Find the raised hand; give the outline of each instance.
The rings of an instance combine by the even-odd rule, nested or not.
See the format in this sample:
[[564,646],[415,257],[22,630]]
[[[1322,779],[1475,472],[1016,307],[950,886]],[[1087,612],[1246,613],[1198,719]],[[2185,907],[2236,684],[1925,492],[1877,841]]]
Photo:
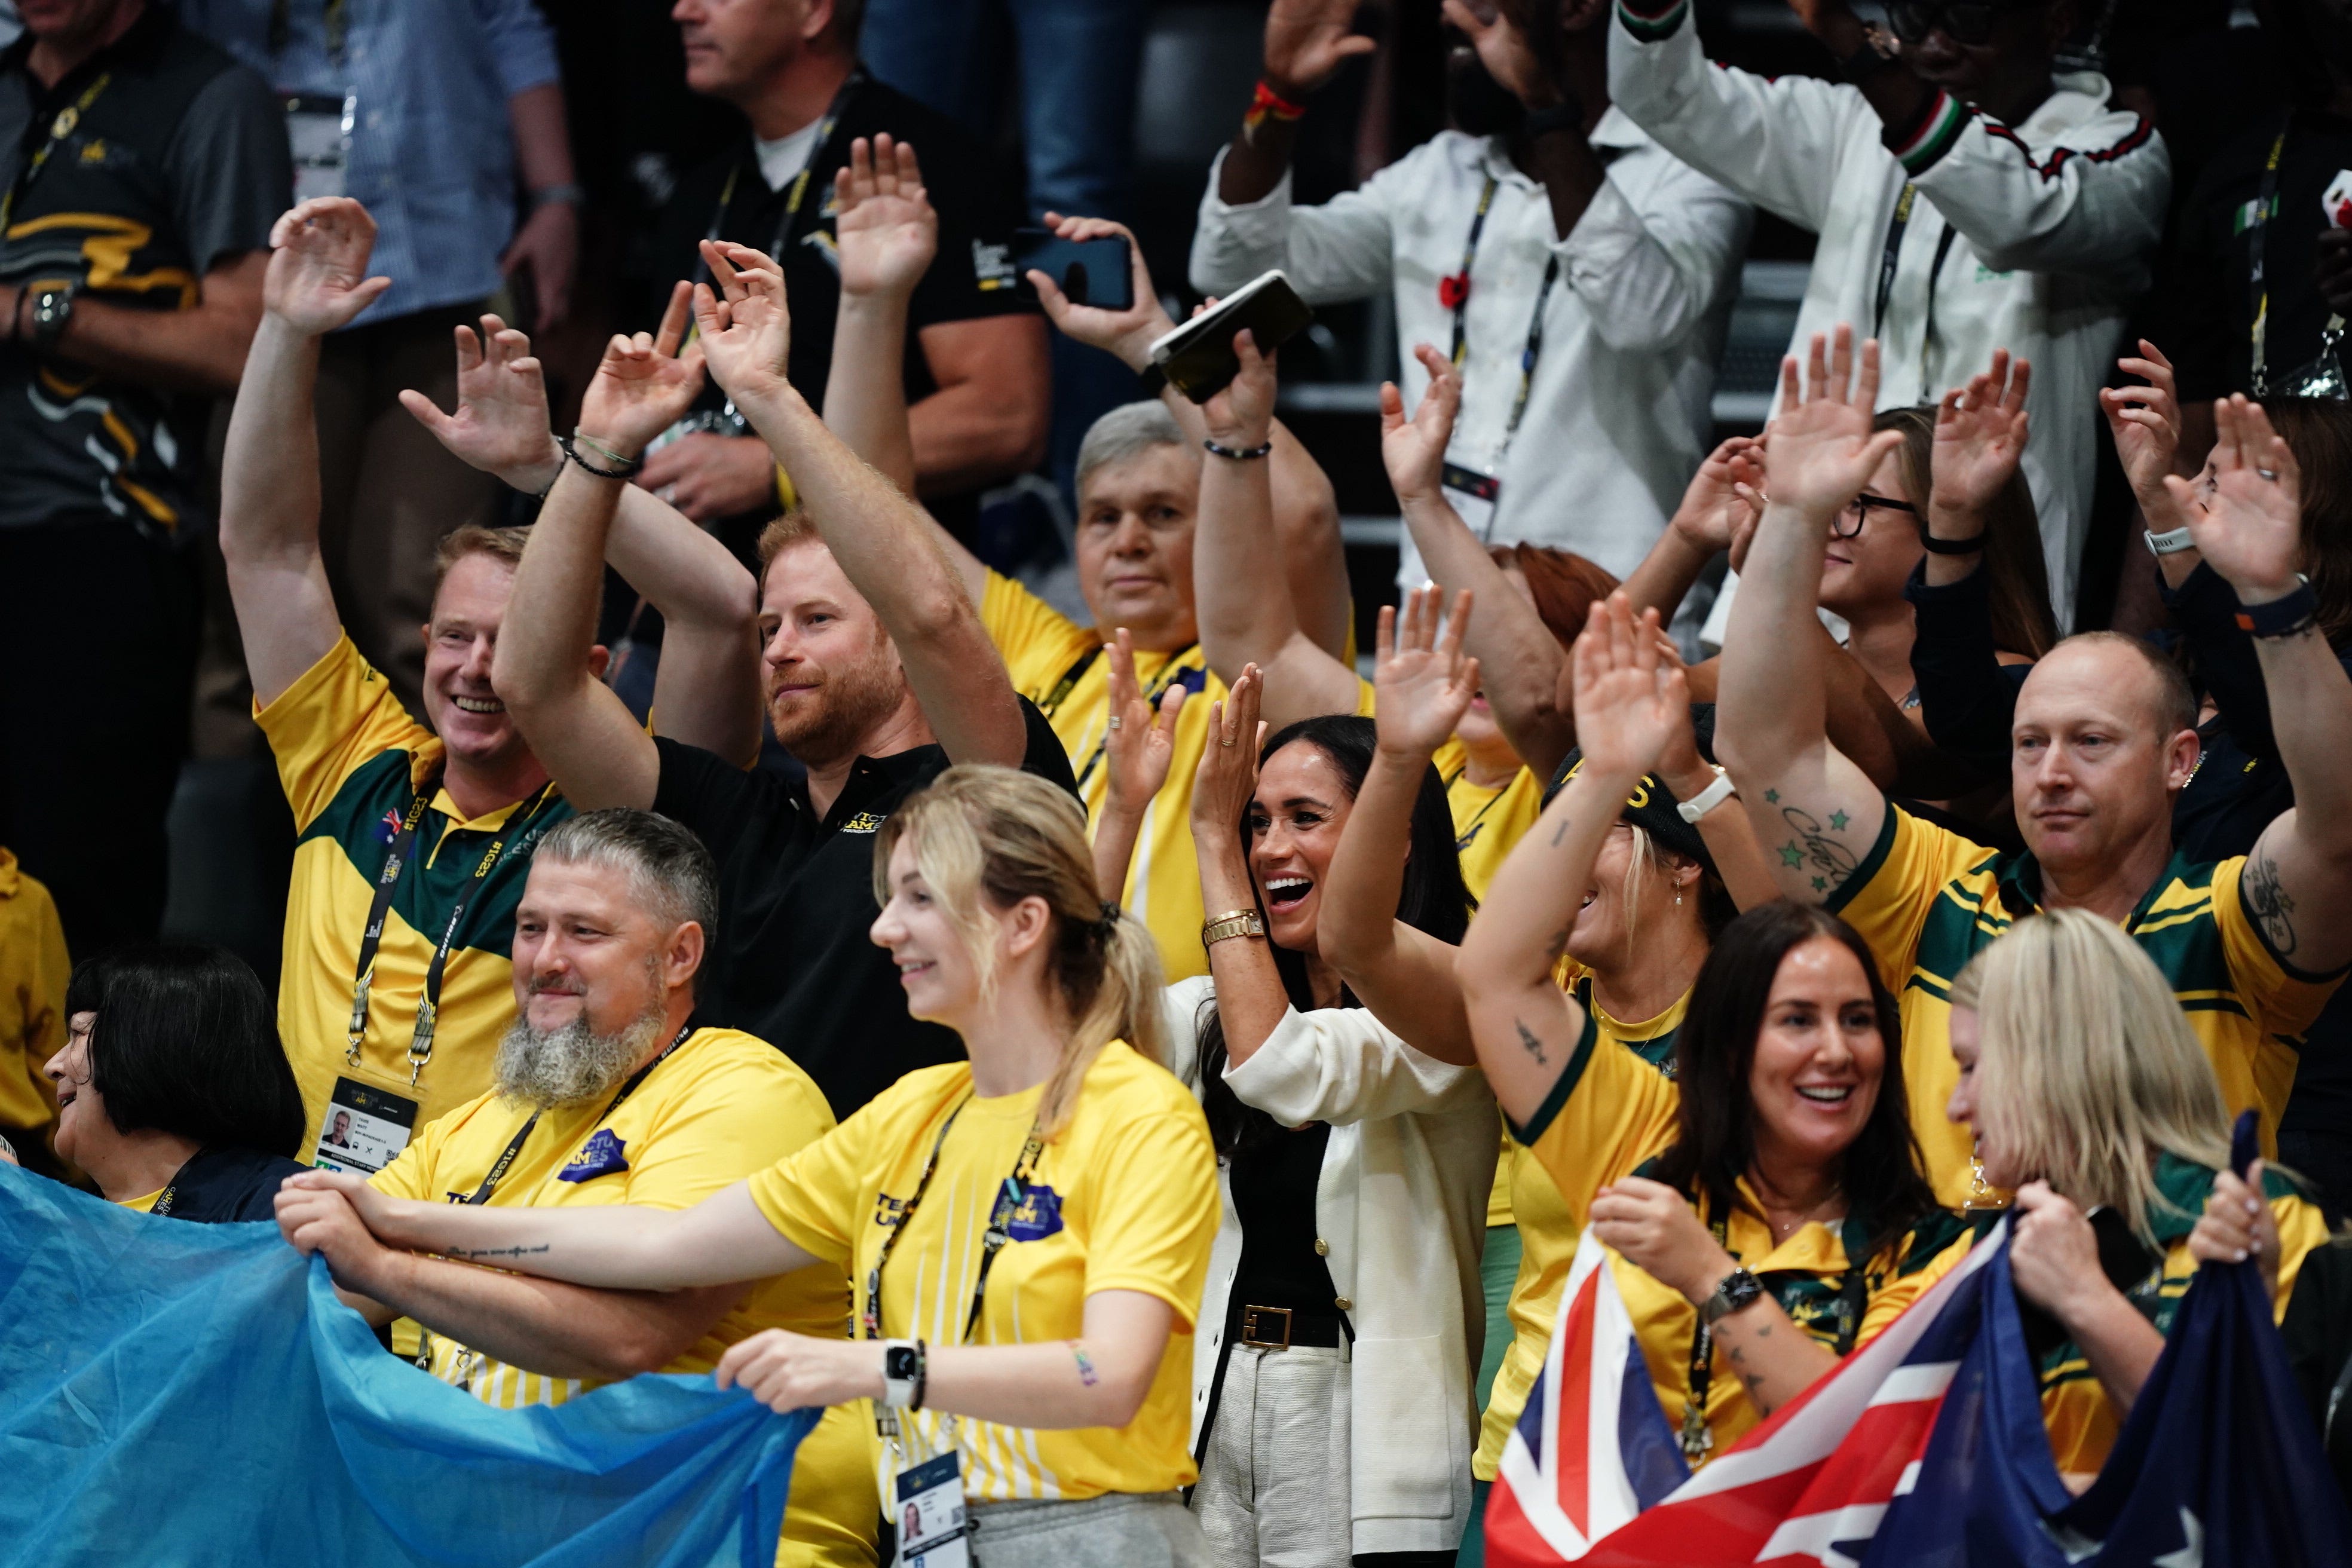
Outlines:
[[1376,640],[1376,726],[1379,748],[1393,755],[1425,758],[1435,752],[1454,732],[1479,689],[1479,661],[1463,657],[1461,647],[1473,606],[1473,594],[1465,588],[1456,595],[1452,615],[1440,633],[1444,590],[1433,585],[1409,592],[1402,610],[1384,605],[1380,613]]
[[2189,1237],[2189,1251],[2201,1263],[2234,1263],[2258,1259],[2269,1294],[2275,1300],[2282,1247],[2275,1215],[2260,1196],[2263,1163],[2256,1161],[2243,1180],[2229,1170],[2217,1173],[2201,1215]]
[[1266,728],[1258,717],[1264,679],[1256,664],[1247,665],[1224,699],[1213,704],[1209,733],[1196,773],[1191,816],[1196,844],[1228,849],[1239,837],[1241,821],[1255,791],[1259,751]]
[[1432,501],[1441,497],[1444,463],[1461,401],[1462,383],[1459,372],[1445,356],[1426,343],[1417,345],[1413,353],[1430,375],[1420,405],[1410,420],[1405,417],[1401,392],[1394,383],[1384,383],[1381,391],[1382,455],[1392,488],[1401,501]]
[[1099,306],[1073,304],[1046,273],[1032,268],[1025,275],[1037,290],[1043,310],[1056,328],[1073,340],[1108,352],[1139,373],[1150,362],[1150,344],[1176,325],[1160,301],[1139,247],[1129,228],[1108,219],[1067,216],[1049,211],[1045,216],[1045,225],[1061,239],[1080,242],[1114,237],[1125,239],[1129,247],[1132,302],[1127,310],[1115,311]]
[[1725,440],[1704,459],[1669,523],[1690,545],[1709,556],[1730,549],[1743,534],[1751,531],[1764,506],[1764,439],[1742,436]]
[[[2029,434],[2029,416],[2025,408],[2031,376],[2030,361],[2011,359],[2007,350],[1995,350],[1990,371],[1977,374],[1964,386],[1948,392],[1940,402],[1932,446],[1931,510],[1954,516],[1979,516],[2018,470]],[[1962,537],[1977,530],[1969,527],[1954,536]]]
[[1629,597],[1621,590],[1590,606],[1587,626],[1575,644],[1573,700],[1578,739],[1584,754],[1584,769],[1598,778],[1632,782],[1655,770],[1678,738],[1689,735],[1687,685],[1679,663],[1662,657],[1655,609],[1633,615]]
[[366,270],[377,230],[373,219],[358,201],[341,196],[311,198],[278,217],[270,233],[271,254],[264,278],[264,309],[305,335],[322,335],[352,321],[392,284],[389,277],[369,277]]
[[791,328],[784,281],[779,262],[749,246],[704,239],[698,248],[717,284],[694,286],[693,310],[709,372],[740,407],[749,400],[786,391]]
[[2261,405],[2237,395],[2215,404],[2217,439],[2205,478],[2196,482],[2168,475],[2164,482],[2206,562],[2232,585],[2243,604],[2266,603],[2295,591],[2301,554],[2300,471],[2292,450],[2272,427]]
[[1181,682],[1170,682],[1156,709],[1144,698],[1136,676],[1131,641],[1128,628],[1119,627],[1106,650],[1108,661],[1109,712],[1105,741],[1107,812],[1139,813],[1159,792],[1169,775],[1174,751],[1176,723],[1189,692]]
[[929,201],[914,148],[883,132],[870,142],[863,136],[852,142],[850,164],[835,179],[836,242],[842,293],[854,297],[873,295],[910,296],[937,253],[938,216]]
[[1557,0],[1534,0],[1534,4],[1496,4],[1486,8],[1494,14],[1485,15],[1468,0],[1443,0],[1442,12],[1444,21],[1466,36],[1483,65],[1495,80],[1529,107],[1548,107],[1562,101],[1559,84],[1560,47],[1558,23],[1544,15],[1561,9]]
[[1378,47],[1376,39],[1351,31],[1358,0],[1274,0],[1267,16],[1264,47],[1264,75],[1270,87],[1294,101],[1325,85],[1349,58],[1371,53]]
[[630,458],[635,456],[686,413],[702,386],[705,353],[699,343],[678,352],[685,332],[690,295],[685,282],[676,286],[656,333],[614,336],[583,398],[580,430]]
[[1783,360],[1781,407],[1769,428],[1765,468],[1772,499],[1827,525],[1831,517],[1864,489],[1880,464],[1904,440],[1900,431],[1872,432],[1879,375],[1879,347],[1874,339],[1863,343],[1857,368],[1851,326],[1840,323],[1832,341],[1814,333],[1811,343],[1808,376],[1801,383],[1799,363],[1793,354]]
[[2117,368],[2147,381],[2147,385],[2102,389],[2099,403],[2108,421],[2119,459],[2144,513],[2156,524],[2151,506],[2161,509],[2170,521],[2159,532],[2180,525],[2163,481],[2173,471],[2182,430],[2173,365],[2155,344],[2144,339],[2138,344],[2141,357],[2119,359]]
[[1244,328],[1236,332],[1233,342],[1241,366],[1234,380],[1201,405],[1208,432],[1218,444],[1237,450],[1250,450],[1265,444],[1270,437],[1278,388],[1274,360],[1258,353],[1252,332]]
[[443,414],[422,392],[404,388],[398,395],[402,405],[451,452],[474,468],[492,473],[512,487],[534,494],[543,490],[560,469],[563,458],[551,433],[542,368],[530,353],[530,338],[492,314],[480,317],[480,335],[463,324],[455,329],[458,404],[455,414]]

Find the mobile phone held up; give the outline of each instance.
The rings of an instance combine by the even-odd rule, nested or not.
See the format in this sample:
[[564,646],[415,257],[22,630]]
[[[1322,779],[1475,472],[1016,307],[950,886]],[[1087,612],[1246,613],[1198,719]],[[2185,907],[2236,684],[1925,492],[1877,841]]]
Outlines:
[[1132,268],[1129,242],[1118,235],[1085,241],[1066,240],[1044,229],[1020,228],[1013,233],[1012,256],[1020,289],[1034,298],[1034,286],[1027,281],[1027,272],[1033,268],[1045,273],[1073,304],[1093,306],[1117,312],[1133,308]]
[[1240,368],[1233,340],[1242,329],[1248,329],[1260,353],[1270,355],[1311,321],[1312,311],[1297,294],[1281,269],[1269,270],[1153,342],[1150,356],[1169,381],[1196,404],[1204,403],[1232,382]]

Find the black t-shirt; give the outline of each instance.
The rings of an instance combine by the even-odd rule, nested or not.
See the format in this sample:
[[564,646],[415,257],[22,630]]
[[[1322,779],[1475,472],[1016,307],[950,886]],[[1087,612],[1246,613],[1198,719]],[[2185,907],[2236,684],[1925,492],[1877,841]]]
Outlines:
[[[0,188],[15,193],[0,249],[0,283],[77,283],[86,298],[121,308],[168,311],[194,308],[205,272],[226,258],[266,247],[272,223],[290,204],[291,167],[283,119],[267,82],[210,42],[184,29],[168,7],[151,4],[127,32],[47,89],[26,67],[34,38],[28,32],[0,55]],[[0,342],[0,529],[113,513],[163,538],[202,518],[204,449],[210,399],[157,390],[19,342]]]
[[[2263,227],[2269,300],[2266,356],[2272,388],[2315,360],[2329,311],[2316,288],[2317,236],[2328,226],[2322,198],[2338,174],[2352,169],[2352,120],[2300,109],[2284,121],[2273,116],[2214,153],[2183,213],[2172,272],[2169,334],[2158,344],[2176,363],[2182,401],[2207,401],[2236,392],[2252,393],[2252,341],[2255,292],[2251,279],[2255,230]],[[2264,226],[2256,221],[2264,170],[2284,123],[2287,134],[2277,172],[2275,213]]]
[[2294,1375],[2305,1398],[2312,1421],[2324,1438],[2329,1465],[2348,1500],[2352,1500],[2352,1399],[2329,1425],[2328,1407],[2336,1387],[2352,1365],[2352,1249],[2330,1244],[2312,1250],[2302,1262],[2280,1327]]
[[[811,156],[808,186],[796,212],[790,202],[796,180],[772,191],[760,169],[755,142],[748,132],[722,153],[685,174],[661,217],[647,310],[657,316],[676,278],[708,281],[697,247],[707,237],[749,245],[780,258],[784,270],[793,330],[786,374],[795,388],[820,410],[829,373],[839,288],[835,240],[835,176],[847,163],[853,140],[886,132],[913,146],[920,161],[927,194],[940,218],[938,253],[910,301],[904,363],[906,395],[910,405],[938,389],[919,343],[923,328],[945,322],[1034,311],[1038,307],[1017,293],[1007,234],[985,218],[984,171],[966,132],[935,110],[861,72],[845,84],[833,132]],[[933,498],[930,509],[954,531],[977,498]],[[716,411],[726,396],[713,383],[705,386],[697,411]]]
[[[842,793],[821,820],[813,810],[803,776],[740,769],[699,748],[656,737],[661,769],[653,808],[698,833],[719,867],[719,916],[696,1016],[698,1024],[745,1030],[776,1046],[813,1077],[839,1119],[845,1119],[909,1070],[962,1059],[962,1047],[952,1030],[909,1017],[898,975],[887,952],[867,936],[878,910],[873,895],[875,835],[890,811],[951,764],[936,742],[879,758],[859,757]],[[1023,768],[1077,794],[1066,753],[1043,715],[1022,700],[1027,735]]]
[[204,1149],[184,1164],[169,1184],[173,1196],[168,1217],[204,1223],[266,1222],[275,1219],[274,1198],[286,1178],[310,1168],[286,1156],[239,1147],[221,1146]]
[[1303,1129],[1283,1129],[1245,1140],[1231,1157],[1231,1190],[1244,1245],[1230,1298],[1234,1312],[1249,1306],[1276,1307],[1321,1314],[1334,1312],[1336,1291],[1324,1257],[1317,1251],[1316,1201],[1330,1130],[1328,1124],[1317,1121]]

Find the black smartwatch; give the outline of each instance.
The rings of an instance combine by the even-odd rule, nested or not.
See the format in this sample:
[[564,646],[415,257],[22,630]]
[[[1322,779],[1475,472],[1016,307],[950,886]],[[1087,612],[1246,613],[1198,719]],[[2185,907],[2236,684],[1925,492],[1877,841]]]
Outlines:
[[1566,92],[1559,103],[1544,109],[1526,110],[1523,124],[1524,132],[1532,139],[1565,130],[1580,129],[1584,119],[1584,107],[1575,93]]
[[1724,1317],[1736,1313],[1753,1304],[1764,1295],[1764,1289],[1756,1276],[1743,1266],[1737,1268],[1719,1283],[1713,1293],[1700,1308],[1702,1324],[1710,1327]]
[[51,347],[69,324],[73,315],[73,302],[79,286],[77,281],[34,286],[28,312],[25,310],[27,329],[25,333],[37,347]]

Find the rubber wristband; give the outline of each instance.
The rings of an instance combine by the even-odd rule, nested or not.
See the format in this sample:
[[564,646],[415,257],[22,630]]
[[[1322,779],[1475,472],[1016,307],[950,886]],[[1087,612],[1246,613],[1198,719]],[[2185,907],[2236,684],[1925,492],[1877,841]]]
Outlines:
[[1561,103],[1547,109],[1527,110],[1522,129],[1530,139],[1566,130],[1581,129],[1585,115],[1584,105],[1573,92],[1566,93]]
[[2279,599],[2253,606],[2241,605],[2234,616],[2239,628],[2259,639],[2273,639],[2297,635],[2311,628],[2316,620],[2316,598],[2306,579],[2299,574],[2295,590]]
[[1986,532],[1981,531],[1976,534],[1958,540],[1940,539],[1929,533],[1921,534],[1923,546],[1929,553],[1950,556],[1969,555],[1981,552],[1985,547]]
[[1204,448],[1213,455],[1228,459],[1242,461],[1252,460],[1266,458],[1274,448],[1270,439],[1255,447],[1242,449],[1227,447],[1211,438],[1202,440]]
[[2185,552],[2195,548],[2190,530],[2185,525],[2163,533],[2144,530],[2144,539],[2151,553],[2159,556]]
[[1736,784],[1728,773],[1717,765],[1714,781],[1689,799],[1676,803],[1675,811],[1682,820],[1695,826],[1706,815],[1724,801],[1737,794]]
[[1245,114],[1245,123],[1254,126],[1267,119],[1288,121],[1300,120],[1306,111],[1305,107],[1281,96],[1262,78],[1255,82],[1251,103]]

